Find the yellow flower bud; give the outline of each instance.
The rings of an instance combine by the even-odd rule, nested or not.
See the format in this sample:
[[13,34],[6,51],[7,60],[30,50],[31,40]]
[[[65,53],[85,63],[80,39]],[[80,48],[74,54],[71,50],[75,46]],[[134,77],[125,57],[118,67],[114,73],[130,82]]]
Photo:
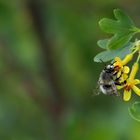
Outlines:
[[129,101],[131,97],[131,89],[130,91],[126,91],[125,89],[123,96],[123,100],[125,101]]
[[130,61],[132,60],[133,56],[132,52],[131,54],[126,55],[126,56],[122,62],[124,66],[125,65]]
[[124,73],[128,74],[130,70],[128,66],[124,66],[123,69],[123,73]]
[[138,62],[135,62],[132,67],[132,71],[131,71],[129,79],[132,80],[134,79],[136,74],[138,70],[139,65]]

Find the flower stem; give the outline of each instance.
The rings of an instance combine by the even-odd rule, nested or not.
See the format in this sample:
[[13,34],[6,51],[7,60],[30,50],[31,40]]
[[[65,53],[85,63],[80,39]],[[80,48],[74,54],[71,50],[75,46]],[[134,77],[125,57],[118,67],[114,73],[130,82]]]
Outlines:
[[136,62],[139,62],[140,56],[140,52],[139,52]]
[[140,28],[134,27],[133,26],[132,31],[136,32],[134,33],[139,33],[140,32]]

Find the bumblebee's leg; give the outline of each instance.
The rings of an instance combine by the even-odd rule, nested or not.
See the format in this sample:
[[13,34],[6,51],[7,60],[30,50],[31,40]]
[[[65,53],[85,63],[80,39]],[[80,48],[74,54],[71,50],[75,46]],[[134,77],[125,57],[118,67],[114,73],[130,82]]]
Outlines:
[[122,86],[124,84],[117,82],[115,82],[115,85]]
[[117,72],[113,73],[113,77],[114,76],[119,72],[115,71]]
[[117,81],[121,78],[122,72],[121,75],[117,78],[114,80]]
[[[117,78],[119,79],[123,73],[123,71],[121,71],[121,73],[119,77]],[[113,75],[115,75],[119,72],[117,70]]]
[[114,80],[116,80],[116,81],[120,79],[123,73],[122,71],[119,77],[117,77],[118,72],[116,71],[114,74],[113,72]]
[[121,82],[115,81],[115,85],[124,86],[122,85],[126,84],[126,79],[125,81],[120,83]]

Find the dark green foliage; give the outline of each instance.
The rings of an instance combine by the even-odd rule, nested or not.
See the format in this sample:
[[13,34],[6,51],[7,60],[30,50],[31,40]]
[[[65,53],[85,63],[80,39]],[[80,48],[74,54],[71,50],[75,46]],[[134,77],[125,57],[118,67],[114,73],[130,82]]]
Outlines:
[[[129,140],[137,140],[139,137],[140,126],[135,124],[135,122],[128,116],[127,107],[128,107],[120,98],[103,96],[93,96],[93,92],[96,88],[99,75],[104,66],[103,64],[93,63],[93,55],[97,54],[100,50],[96,45],[96,41],[102,36],[97,25],[99,18],[105,15],[109,16],[111,9],[119,5],[123,6],[123,1],[111,0],[107,1],[103,0],[47,0],[14,0],[10,1],[6,0],[1,0],[0,3],[0,65],[0,140],[101,140],[119,140],[123,138],[132,138]],[[36,12],[38,8],[41,10],[40,14],[35,14],[36,19],[41,13],[43,13],[40,19],[43,19],[43,26],[36,28],[35,25],[40,25],[38,19],[36,24],[35,24],[31,12],[28,8],[26,4],[31,1],[36,2],[43,2],[43,7],[38,4]],[[134,7],[140,3],[127,5],[126,11],[131,11],[131,6],[139,12],[134,12],[133,16],[139,17],[140,9]],[[110,51],[107,46],[108,40],[98,41],[99,46],[106,51]],[[42,35],[49,42],[41,42],[39,35]],[[51,49],[51,53],[44,54],[44,49]],[[42,48],[42,44],[46,44],[46,48]],[[140,24],[139,18],[135,18]],[[37,31],[42,28],[43,28],[42,32]],[[61,92],[53,92],[57,90],[61,90]],[[48,68],[52,67],[53,71]],[[130,47],[129,43],[126,47]],[[117,51],[120,55],[121,51]],[[109,53],[108,57],[112,57]],[[128,53],[128,48],[126,53]]]

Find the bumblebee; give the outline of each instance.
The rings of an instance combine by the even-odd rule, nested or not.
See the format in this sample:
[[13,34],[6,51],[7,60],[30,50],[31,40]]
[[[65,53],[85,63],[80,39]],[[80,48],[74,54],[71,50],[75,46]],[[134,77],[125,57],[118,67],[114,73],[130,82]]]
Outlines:
[[98,82],[99,88],[102,93],[106,95],[114,95],[119,96],[116,85],[120,85],[122,84],[118,82],[119,78],[116,77],[115,67],[113,64],[110,64],[106,66],[102,71],[99,78]]

